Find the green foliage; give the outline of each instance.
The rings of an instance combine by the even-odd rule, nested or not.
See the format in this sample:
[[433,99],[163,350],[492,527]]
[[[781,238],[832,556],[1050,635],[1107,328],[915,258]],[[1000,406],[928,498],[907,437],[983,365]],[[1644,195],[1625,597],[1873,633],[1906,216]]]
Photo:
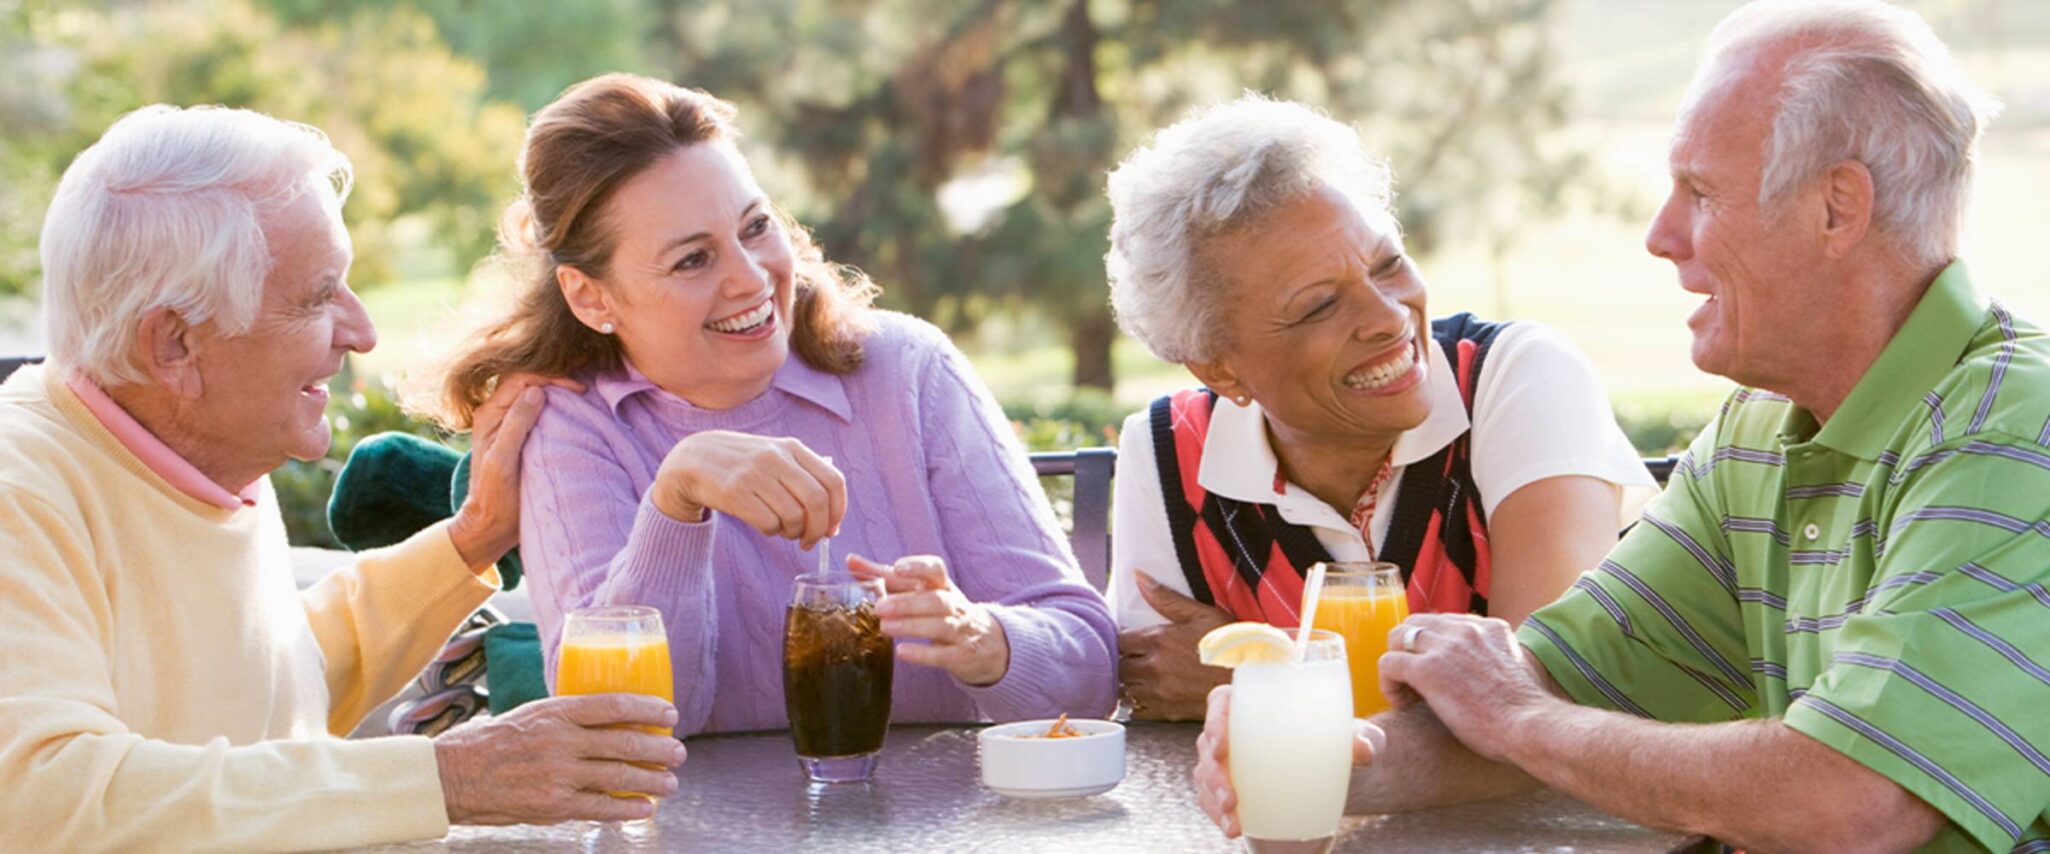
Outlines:
[[1618,411],[1616,419],[1633,446],[1645,457],[1661,457],[1678,454],[1698,435],[1713,415],[1712,411],[1675,410],[1666,412],[1649,412],[1624,409]]
[[[1372,147],[1390,157],[1401,177],[1412,251],[1426,252],[1443,234],[1482,232],[1502,247],[1526,218],[1554,210],[1585,174],[1585,157],[1556,141],[1565,117],[1566,89],[1553,42],[1555,0],[1182,2],[1154,0],[977,0],[764,0],[744,6],[725,0],[661,0],[666,25],[649,55],[677,80],[741,102],[750,136],[795,163],[788,194],[834,258],[872,272],[893,306],[966,330],[985,312],[1033,309],[1057,321],[1075,350],[1074,385],[1109,389],[1111,325],[1101,265],[1110,215],[1101,178],[1123,153],[1194,105],[1227,99],[1248,88],[1306,100],[1362,126]],[[980,205],[942,201],[964,182],[985,185]]]
[[290,540],[295,545],[340,548],[326,521],[326,506],[335,481],[354,446],[368,436],[391,431],[410,433],[466,449],[467,437],[453,437],[402,411],[396,391],[388,378],[358,377],[351,372],[337,378],[333,387],[350,389],[348,394],[335,396],[328,409],[334,440],[327,457],[311,462],[291,461],[271,475]]
[[1029,450],[1068,450],[1081,447],[1116,446],[1119,427],[1131,409],[1120,405],[1107,394],[1091,389],[1079,389],[1066,399],[1050,403],[1037,401],[1011,401],[1003,404],[1004,414],[1018,426],[1020,436]]
[[22,86],[0,82],[0,118],[11,130],[0,139],[0,262],[0,295],[27,291],[34,278],[34,241],[42,212],[60,169],[120,115],[149,103],[216,104],[254,109],[320,127],[354,160],[357,184],[344,212],[357,252],[352,278],[371,285],[394,278],[395,222],[417,216],[463,268],[490,250],[497,209],[518,189],[513,165],[525,122],[519,107],[485,98],[486,71],[443,45],[432,19],[406,5],[290,26],[247,0],[200,4],[164,2],[64,8],[30,6],[16,24],[17,36],[0,27],[0,49],[26,42],[35,49],[0,60],[0,69],[24,68],[37,73]]
[[470,0],[271,0],[267,4],[281,19],[295,26],[316,27],[337,19],[418,11],[431,19],[451,50],[489,71],[486,94],[493,100],[511,101],[530,113],[556,98],[568,84],[609,71],[646,71],[641,49],[656,21],[653,8],[641,0],[581,0],[573,2],[485,6]]

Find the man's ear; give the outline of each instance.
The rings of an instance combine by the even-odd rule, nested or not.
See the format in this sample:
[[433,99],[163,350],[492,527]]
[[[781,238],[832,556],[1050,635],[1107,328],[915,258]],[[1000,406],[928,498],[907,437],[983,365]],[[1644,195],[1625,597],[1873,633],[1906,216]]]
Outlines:
[[1187,369],[1202,383],[1220,396],[1234,401],[1243,405],[1251,400],[1251,394],[1239,379],[1229,360],[1224,357],[1210,362],[1193,362],[1186,364]]
[[555,268],[556,279],[561,292],[572,312],[585,325],[594,330],[604,331],[607,324],[613,324],[616,331],[619,315],[611,294],[599,282],[575,267],[563,263]]
[[147,313],[139,323],[135,358],[143,372],[160,387],[185,400],[197,400],[204,391],[199,366],[199,352],[202,346],[196,329],[174,310],[161,307]]
[[1874,213],[1874,186],[1871,174],[1864,164],[1854,160],[1846,160],[1830,168],[1822,178],[1823,203],[1827,214],[1823,233],[1826,252],[1831,259],[1843,259],[1860,243],[1870,229]]

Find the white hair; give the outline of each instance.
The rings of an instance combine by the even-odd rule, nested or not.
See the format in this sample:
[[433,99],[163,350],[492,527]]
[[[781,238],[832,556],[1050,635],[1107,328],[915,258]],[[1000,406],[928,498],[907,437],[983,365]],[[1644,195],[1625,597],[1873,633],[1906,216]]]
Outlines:
[[1221,332],[1231,284],[1196,267],[1198,242],[1254,223],[1279,205],[1329,187],[1347,197],[1363,215],[1395,234],[1390,172],[1384,160],[1367,150],[1358,131],[1302,104],[1251,95],[1200,111],[1165,129],[1125,159],[1109,176],[1108,190],[1113,212],[1107,267],[1115,316],[1121,327],[1163,360],[1185,364],[1213,360],[1228,343]]
[[1874,225],[1905,261],[1920,266],[1938,265],[1958,256],[1978,143],[1983,128],[1999,111],[1999,103],[1969,80],[1930,27],[1914,13],[1876,0],[1759,0],[1732,13],[1712,32],[1708,60],[1694,82],[1692,98],[1733,70],[1723,66],[1734,57],[1791,45],[1793,49],[1782,70],[1777,111],[1767,143],[1759,203],[1769,209],[1836,163],[1851,159],[1864,165],[1874,181]]
[[153,105],[123,116],[67,167],[48,210],[40,242],[47,333],[52,359],[106,386],[147,382],[134,360],[138,325],[149,312],[166,307],[193,325],[214,321],[229,335],[243,334],[253,325],[273,259],[261,226],[264,215],[310,191],[325,194],[337,210],[353,179],[350,162],[317,128],[239,109]]

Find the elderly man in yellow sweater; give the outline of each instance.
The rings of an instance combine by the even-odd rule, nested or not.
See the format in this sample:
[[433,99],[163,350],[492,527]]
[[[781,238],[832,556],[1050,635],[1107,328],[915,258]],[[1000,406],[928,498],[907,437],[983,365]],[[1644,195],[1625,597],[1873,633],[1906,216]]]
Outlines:
[[417,673],[460,621],[498,588],[493,562],[516,541],[518,452],[543,403],[538,389],[502,388],[477,439],[477,471],[468,502],[454,518],[298,592],[291,579],[284,526],[266,474],[289,459],[319,459],[330,446],[326,386],[347,353],[369,351],[376,337],[363,306],[345,283],[352,251],[339,214],[351,167],[319,131],[242,110],[149,107],[123,118],[66,170],[41,235],[51,360],[0,385],[0,851],[332,848],[443,835],[451,822],[500,823],[645,817],[647,799],[606,797],[606,790],[670,794],[684,749],[677,740],[612,725],[673,726],[677,712],[662,700],[618,694],[544,700],[435,738],[337,739]]

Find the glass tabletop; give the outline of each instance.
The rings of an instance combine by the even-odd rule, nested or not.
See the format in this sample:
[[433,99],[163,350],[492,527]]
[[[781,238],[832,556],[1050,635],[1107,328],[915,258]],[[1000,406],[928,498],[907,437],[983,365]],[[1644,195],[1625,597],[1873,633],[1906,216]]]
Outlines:
[[[548,827],[457,827],[443,840],[382,847],[373,851],[559,851],[626,852],[687,850],[764,852],[809,849],[839,852],[930,851],[1237,851],[1241,846],[1222,837],[1197,806],[1190,777],[1198,725],[1133,723],[1127,733],[1127,776],[1117,788],[1098,796],[1042,801],[1013,800],[984,789],[979,780],[975,726],[892,726],[876,776],[869,784],[808,785],[785,732],[699,736],[688,740],[689,759],[679,771],[680,791],[663,801],[654,820],[641,827],[578,822]],[[1609,816],[1556,792],[1541,792],[1475,804],[1398,815],[1347,818],[1337,851],[1414,852],[1475,851],[1671,852],[1692,850],[1699,838],[1646,828]]]

